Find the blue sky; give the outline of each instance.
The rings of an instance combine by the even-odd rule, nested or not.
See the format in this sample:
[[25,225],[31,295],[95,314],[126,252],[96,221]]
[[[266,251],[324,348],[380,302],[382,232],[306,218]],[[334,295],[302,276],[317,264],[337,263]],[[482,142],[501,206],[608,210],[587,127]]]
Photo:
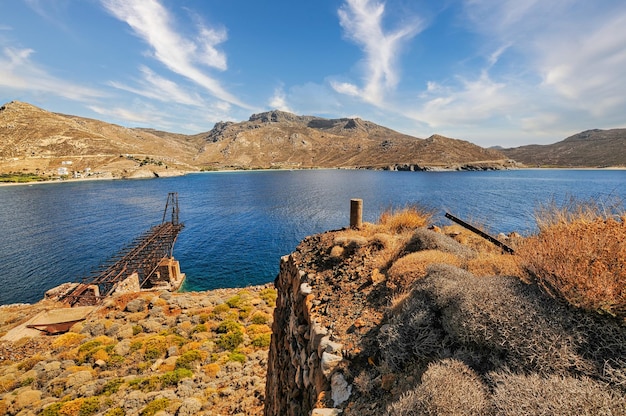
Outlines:
[[1,0],[0,5],[0,102],[24,101],[54,112],[90,117],[130,127],[145,127],[190,134],[210,130],[217,121],[246,121],[251,114],[275,109],[330,118],[359,117],[424,139],[434,133],[470,141],[485,147],[496,145],[511,147],[532,143],[549,144],[586,129],[626,127],[626,3],[622,0],[318,0],[314,1],[208,0]]

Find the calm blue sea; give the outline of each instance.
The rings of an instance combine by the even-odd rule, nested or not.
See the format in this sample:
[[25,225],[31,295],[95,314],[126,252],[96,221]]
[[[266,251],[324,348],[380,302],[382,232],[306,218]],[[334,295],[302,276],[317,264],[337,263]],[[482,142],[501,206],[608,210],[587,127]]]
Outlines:
[[39,301],[47,289],[68,281],[78,281],[133,239],[161,221],[168,192],[179,192],[180,221],[186,223],[173,251],[187,277],[183,290],[203,290],[224,287],[237,287],[273,281],[278,270],[280,257],[291,252],[305,236],[349,225],[350,198],[364,199],[364,221],[375,221],[383,210],[417,203],[435,209],[439,224],[450,224],[443,216],[446,211],[489,228],[492,233],[516,231],[527,234],[535,231],[533,215],[538,205],[552,200],[565,201],[572,197],[604,201],[626,200],[626,171],[598,170],[524,170],[489,172],[399,172],[332,170],[296,171],[215,172],[151,180],[92,181],[0,187],[0,304]]

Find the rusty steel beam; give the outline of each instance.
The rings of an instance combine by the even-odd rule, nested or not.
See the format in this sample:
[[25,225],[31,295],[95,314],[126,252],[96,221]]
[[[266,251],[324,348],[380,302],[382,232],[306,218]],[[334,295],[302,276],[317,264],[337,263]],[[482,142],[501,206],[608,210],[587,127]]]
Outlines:
[[488,234],[466,222],[446,212],[445,217],[453,221],[467,229],[473,232],[494,244],[502,249],[506,252],[510,254],[514,254],[514,249],[512,248]]
[[[141,288],[145,287],[163,259],[172,257],[174,245],[178,235],[184,226],[179,220],[178,198],[176,193],[169,193],[162,223],[153,227],[135,240],[102,265],[90,277],[83,279],[83,283],[67,294],[62,300],[71,305],[80,304],[86,302],[96,302],[109,295],[114,291],[117,284],[136,271],[138,275]],[[92,292],[87,286],[97,286],[100,294],[98,300],[86,299]],[[164,221],[169,208],[171,212],[171,221]]]

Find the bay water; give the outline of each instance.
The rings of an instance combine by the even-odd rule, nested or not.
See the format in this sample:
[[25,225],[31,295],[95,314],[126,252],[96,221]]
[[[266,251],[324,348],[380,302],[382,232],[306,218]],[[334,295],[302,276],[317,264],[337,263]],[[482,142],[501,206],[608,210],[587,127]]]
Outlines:
[[240,287],[272,282],[278,272],[280,257],[293,251],[301,240],[308,235],[349,226],[350,198],[363,198],[363,221],[375,222],[383,211],[416,204],[433,209],[438,225],[452,224],[443,216],[447,212],[481,226],[493,233],[516,231],[524,235],[536,232],[534,216],[538,206],[550,202],[562,203],[570,199],[593,200],[611,205],[626,198],[626,170],[547,170],[546,169],[475,172],[400,172],[353,170],[263,171],[214,172],[150,180],[72,181],[67,182],[0,187],[0,304],[38,301],[48,289],[68,281],[79,281],[134,239],[161,221],[168,192],[178,192],[181,220],[185,225],[175,245],[174,253],[187,277],[182,290],[205,290],[224,287]]

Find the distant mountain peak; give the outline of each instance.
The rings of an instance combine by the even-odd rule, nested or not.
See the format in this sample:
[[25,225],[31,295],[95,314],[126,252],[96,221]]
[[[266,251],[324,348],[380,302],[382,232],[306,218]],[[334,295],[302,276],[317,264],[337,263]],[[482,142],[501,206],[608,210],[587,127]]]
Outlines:
[[305,117],[296,115],[292,113],[279,110],[272,110],[266,112],[254,114],[250,116],[249,120],[250,122],[259,121],[266,123],[273,122],[300,122]]

